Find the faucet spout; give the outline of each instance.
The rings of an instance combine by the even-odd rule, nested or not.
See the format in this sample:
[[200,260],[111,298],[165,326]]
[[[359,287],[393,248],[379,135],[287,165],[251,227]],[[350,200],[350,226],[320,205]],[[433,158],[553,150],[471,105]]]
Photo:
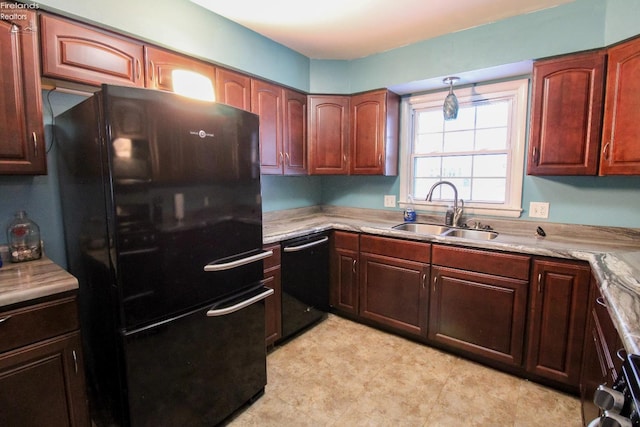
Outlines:
[[[448,181],[439,181],[432,185],[427,194],[425,201],[432,201],[433,193],[436,188],[441,185],[446,185],[450,186],[453,190],[454,194],[454,214],[453,225],[458,226],[459,221],[462,215],[462,207],[458,208],[458,193],[457,189],[454,184]],[[463,207],[463,202],[461,199],[462,205]]]

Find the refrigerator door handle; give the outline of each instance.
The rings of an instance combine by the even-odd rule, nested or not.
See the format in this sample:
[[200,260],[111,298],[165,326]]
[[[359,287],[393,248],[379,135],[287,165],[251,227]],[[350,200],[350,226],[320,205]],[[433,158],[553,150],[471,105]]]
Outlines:
[[314,246],[319,245],[329,240],[329,238],[326,236],[318,240],[308,243],[296,246],[288,246],[284,247],[283,251],[286,252],[292,252],[301,251]]
[[252,263],[269,257],[273,255],[273,250],[267,250],[269,251],[264,251],[258,254],[247,257],[229,262],[217,264],[213,262],[204,266],[204,271],[210,272],[214,272],[223,271],[239,267],[240,266]]
[[238,311],[253,304],[266,298],[274,294],[274,290],[270,288],[265,288],[267,289],[263,292],[231,306],[219,309],[211,309],[207,311],[206,315],[209,317],[222,316],[230,314]]

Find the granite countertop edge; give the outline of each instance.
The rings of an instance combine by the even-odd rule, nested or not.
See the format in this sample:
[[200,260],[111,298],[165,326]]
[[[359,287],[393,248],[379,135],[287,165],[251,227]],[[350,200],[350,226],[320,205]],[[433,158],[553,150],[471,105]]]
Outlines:
[[611,240],[607,234],[604,239],[582,240],[571,237],[554,236],[553,238],[539,238],[533,233],[522,232],[502,233],[494,240],[476,240],[434,235],[424,235],[391,229],[402,221],[386,218],[376,219],[335,215],[318,212],[295,218],[265,220],[264,235],[264,244],[271,244],[312,233],[333,230],[340,230],[443,244],[459,245],[471,248],[497,250],[540,256],[579,260],[589,262],[602,294],[606,301],[608,310],[628,353],[640,354],[640,246],[635,239]]

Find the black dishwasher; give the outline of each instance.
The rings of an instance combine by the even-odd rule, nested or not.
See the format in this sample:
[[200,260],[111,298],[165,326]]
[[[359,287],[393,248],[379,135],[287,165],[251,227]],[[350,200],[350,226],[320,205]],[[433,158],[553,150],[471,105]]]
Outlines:
[[327,233],[317,233],[281,242],[282,254],[281,264],[282,280],[282,340],[286,339],[308,327],[324,319],[329,307],[329,239]]

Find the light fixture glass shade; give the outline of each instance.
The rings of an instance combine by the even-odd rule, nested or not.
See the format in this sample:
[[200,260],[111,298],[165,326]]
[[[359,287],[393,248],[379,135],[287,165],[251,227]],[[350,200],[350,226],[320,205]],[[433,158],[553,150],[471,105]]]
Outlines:
[[443,83],[451,85],[450,86],[449,94],[446,97],[443,106],[443,110],[444,120],[453,120],[457,118],[459,107],[458,100],[453,91],[453,83],[460,79],[456,77],[448,77],[443,80]]
[[210,79],[203,75],[189,70],[176,69],[172,71],[172,79],[173,91],[178,94],[195,99],[214,102],[215,100],[215,95],[213,85]]

